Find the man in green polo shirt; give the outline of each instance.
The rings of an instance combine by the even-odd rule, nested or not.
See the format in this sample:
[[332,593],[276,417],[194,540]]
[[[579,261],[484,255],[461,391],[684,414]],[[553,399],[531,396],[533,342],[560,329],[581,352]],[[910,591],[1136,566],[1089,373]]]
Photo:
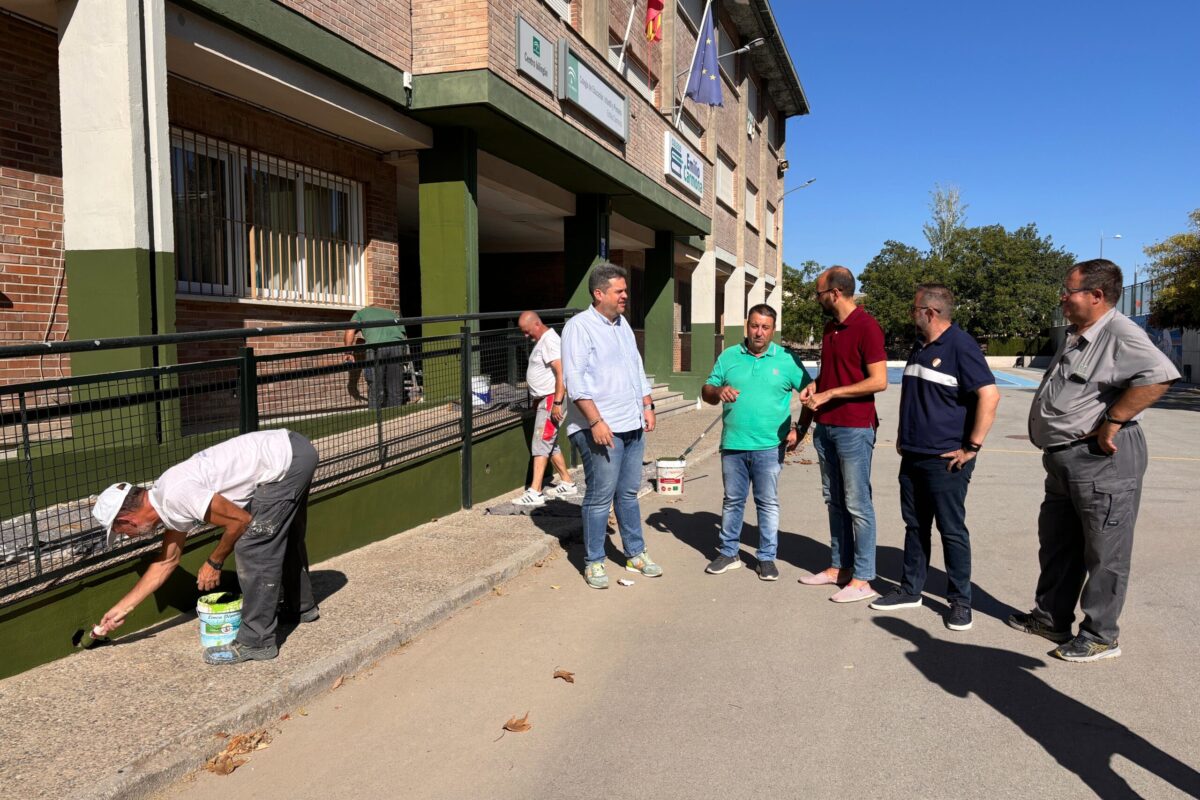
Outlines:
[[[371,409],[398,406],[404,404],[405,394],[404,379],[406,371],[411,369],[404,328],[398,324],[346,330],[344,336],[344,344],[351,347],[360,336],[368,345],[378,345],[368,348],[366,355],[368,366],[364,367],[363,373],[368,385],[368,402]],[[360,323],[390,321],[399,317],[395,311],[369,305],[355,313],[351,318],[352,322]],[[354,355],[347,354],[346,361],[354,361]]]
[[775,581],[780,575],[774,563],[778,544],[779,508],[777,486],[785,451],[794,451],[806,432],[793,427],[790,406],[792,393],[801,391],[812,379],[801,362],[771,340],[776,327],[776,311],[764,303],[748,310],[746,341],[723,351],[701,391],[703,399],[710,404],[724,403],[721,447],[724,494],[719,554],[705,569],[713,575],[743,566],[738,555],[746,498],[752,486],[760,536],[756,555],[760,580]]

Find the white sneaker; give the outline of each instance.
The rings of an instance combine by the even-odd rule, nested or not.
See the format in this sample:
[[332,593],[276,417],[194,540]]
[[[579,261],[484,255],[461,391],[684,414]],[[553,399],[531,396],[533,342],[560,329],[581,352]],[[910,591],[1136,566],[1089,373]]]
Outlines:
[[511,502],[515,505],[531,507],[536,506],[543,506],[546,502],[545,496],[540,492],[536,492],[531,489],[527,489],[523,495]]
[[558,498],[571,496],[575,496],[578,492],[576,483],[571,482],[560,482],[549,491],[551,495]]

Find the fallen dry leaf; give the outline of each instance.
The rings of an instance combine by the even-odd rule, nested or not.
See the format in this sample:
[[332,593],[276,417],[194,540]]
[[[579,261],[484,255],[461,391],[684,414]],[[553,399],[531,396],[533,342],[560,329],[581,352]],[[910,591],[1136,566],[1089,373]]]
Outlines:
[[300,716],[307,716],[308,714],[307,710],[305,708],[301,708],[298,712]]
[[282,715],[281,714],[280,720],[282,721],[286,721],[290,719],[290,714],[286,713]]
[[540,568],[544,566],[545,560],[546,559],[541,559],[537,561],[532,565],[536,568]]
[[814,462],[810,459],[800,459],[799,463],[802,465],[812,465]]
[[560,678],[568,683],[574,683],[575,681],[573,672],[561,669],[557,669],[553,674],[553,678],[557,679]]
[[345,676],[343,675],[337,678],[331,686],[331,690],[335,690],[342,686],[344,682]]
[[504,596],[506,593],[501,587],[497,586],[492,589],[493,593],[499,596]]
[[240,757],[251,752],[267,748],[271,741],[271,736],[265,729],[246,734],[239,734],[230,738],[224,749],[206,762],[205,769],[216,774],[227,775],[246,763],[246,759]]
[[528,721],[529,711],[523,717],[519,718],[513,716],[502,726],[504,730],[512,732],[525,732],[531,729],[532,725]]
[[554,590],[557,590],[561,588],[561,586],[559,585],[550,585],[550,588]]

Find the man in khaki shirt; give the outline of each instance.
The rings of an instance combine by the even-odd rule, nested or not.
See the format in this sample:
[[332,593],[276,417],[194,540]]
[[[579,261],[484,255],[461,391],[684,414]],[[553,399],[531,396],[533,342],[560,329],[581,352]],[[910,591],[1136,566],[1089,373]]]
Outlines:
[[[1040,573],[1032,611],[1010,615],[1009,626],[1060,643],[1053,654],[1067,661],[1092,661],[1120,655],[1118,620],[1126,594],[1134,530],[1147,458],[1146,442],[1138,422],[1143,411],[1159,399],[1181,375],[1169,359],[1150,342],[1146,332],[1114,308],[1122,290],[1121,268],[1109,261],[1100,259],[1077,263],[1066,275],[1060,294],[1061,309],[1070,324],[1065,341],[1046,372],[1031,405],[1028,431],[1033,444],[1043,450],[1043,465],[1047,474],[1038,523]],[[1071,636],[1077,600],[1084,615],[1077,635]]]

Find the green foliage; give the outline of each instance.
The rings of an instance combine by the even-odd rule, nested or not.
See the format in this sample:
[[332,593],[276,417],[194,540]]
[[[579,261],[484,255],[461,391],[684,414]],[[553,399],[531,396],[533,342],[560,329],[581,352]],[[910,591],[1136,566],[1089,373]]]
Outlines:
[[953,320],[978,339],[1033,337],[1050,326],[1058,300],[1058,289],[1065,274],[1075,262],[1075,255],[1055,246],[1049,236],[1042,237],[1033,223],[1009,232],[1001,225],[962,227],[964,205],[955,189],[952,194],[938,187],[931,205],[933,220],[924,227],[932,249],[925,251],[890,239],[860,274],[866,309],[878,319],[892,349],[914,337],[910,309],[917,283],[945,283],[958,298]]
[[811,341],[820,342],[825,319],[815,297],[815,282],[818,275],[823,271],[823,267],[816,261],[809,260],[802,263],[798,269],[784,263],[784,277],[781,333],[784,341],[800,345],[807,345]]
[[1144,252],[1151,260],[1150,275],[1157,282],[1161,282],[1155,293],[1151,307],[1151,324],[1160,328],[1188,327],[1200,328],[1200,209],[1195,209],[1189,215],[1190,231],[1173,235],[1162,241],[1146,247]]

